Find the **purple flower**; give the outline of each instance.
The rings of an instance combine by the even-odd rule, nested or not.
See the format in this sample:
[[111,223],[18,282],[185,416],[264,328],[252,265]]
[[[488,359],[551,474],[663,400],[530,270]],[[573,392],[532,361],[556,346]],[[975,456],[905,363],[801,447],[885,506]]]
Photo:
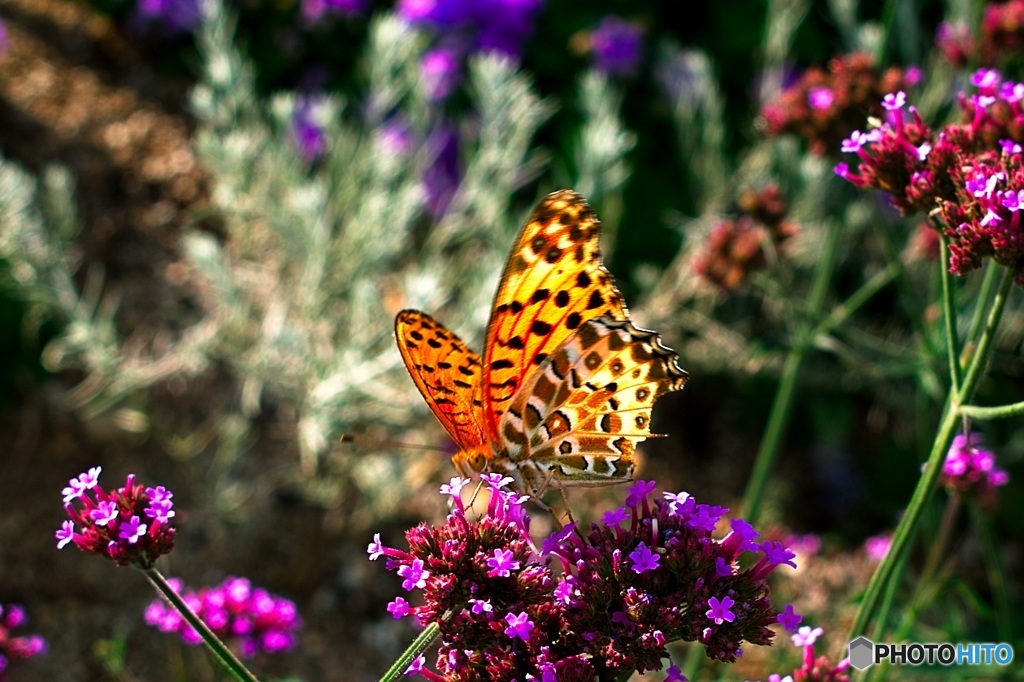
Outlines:
[[119,530],[119,538],[126,541],[130,544],[135,544],[145,535],[147,528],[146,524],[142,524],[138,516],[132,515],[128,521],[122,524]]
[[69,481],[69,485],[63,489],[62,493],[64,497],[63,501],[65,505],[84,494],[85,491],[94,488],[97,484],[102,467],[92,467],[88,471]]
[[794,646],[801,647],[810,646],[814,644],[818,637],[823,634],[823,628],[817,627],[812,629],[810,626],[802,626],[790,637]]
[[308,162],[312,162],[319,158],[327,149],[328,142],[323,123],[319,120],[318,101],[316,97],[303,97],[298,100],[292,115],[292,130],[297,148],[301,156]]
[[524,611],[517,615],[509,614],[505,616],[505,622],[509,625],[503,632],[508,636],[512,638],[517,637],[524,641],[529,641],[530,634],[534,629],[534,623],[530,621],[528,614]]
[[736,602],[730,597],[726,596],[721,600],[712,596],[708,601],[709,608],[705,615],[710,619],[714,620],[716,624],[720,625],[726,621],[730,623],[734,621],[736,616],[730,609]]
[[[256,587],[246,578],[228,577],[221,584],[194,592],[185,588],[180,579],[172,578],[167,580],[181,597],[216,634],[243,657],[251,657],[261,653],[276,653],[294,648],[301,621],[294,603]],[[202,641],[188,623],[164,600],[156,600],[146,606],[143,621],[163,632],[176,633],[188,644],[197,644]]]
[[96,509],[90,510],[89,515],[90,519],[98,526],[105,526],[117,518],[118,514],[118,504],[112,500],[99,502]]
[[795,631],[803,617],[795,612],[792,604],[787,604],[784,611],[778,614],[778,622],[783,625],[784,629],[787,631]]
[[410,612],[410,604],[406,600],[399,596],[387,605],[387,611],[392,614],[394,619],[399,619],[409,614]]
[[420,66],[421,76],[425,91],[429,99],[436,101],[444,100],[449,96],[461,80],[460,56],[450,49],[438,48],[428,51],[422,58]]
[[406,22],[434,31],[442,41],[448,40],[468,42],[468,48],[472,51],[489,52],[494,51],[514,58],[519,56],[523,43],[532,32],[534,19],[541,6],[541,0],[488,0],[484,2],[477,0],[399,0],[395,10]]
[[[99,467],[71,480],[71,487],[81,492],[69,498],[68,489],[64,489],[65,509],[70,519],[64,521],[55,536],[59,550],[73,542],[81,551],[102,555],[115,561],[120,565],[135,565],[145,568],[150,567],[160,555],[171,552],[175,531],[169,524],[171,494],[163,488],[147,488],[136,484],[134,475],[128,475],[124,487],[108,492],[98,485]],[[142,523],[141,518],[156,505],[166,509],[168,513],[152,518],[151,523]]]
[[367,550],[370,561],[375,560],[385,552],[381,542],[380,533],[374,533],[373,540],[368,546]]
[[601,522],[603,525],[611,527],[620,525],[629,518],[629,510],[625,507],[619,507],[614,510],[606,512],[602,515]]
[[[628,671],[661,669],[669,640],[701,641],[709,658],[733,662],[744,642],[768,644],[779,612],[768,602],[765,578],[776,565],[764,555],[758,561],[732,564],[740,546],[758,535],[749,525],[734,521],[734,532],[724,541],[714,539],[704,520],[721,514],[721,508],[697,504],[691,497],[650,500],[654,485],[645,481],[631,487],[626,514],[610,514],[611,524],[592,524],[589,533],[571,525],[547,537],[539,550],[531,537],[520,494],[502,489],[508,483],[498,474],[485,477],[493,492],[486,513],[470,522],[459,497],[452,498],[452,510],[440,528],[421,524],[407,532],[408,550],[371,545],[373,553],[387,556],[386,568],[398,572],[404,588],[422,589],[421,605],[407,608],[420,623],[437,623],[442,631],[435,671],[422,671],[430,679],[486,678],[503,682],[515,679],[611,679]],[[405,613],[407,602],[396,600],[389,609]],[[709,609],[718,626],[706,630]],[[708,604],[705,608],[689,609],[686,604]],[[723,576],[723,562],[731,569]]]
[[679,667],[673,663],[666,671],[666,675],[665,682],[688,682],[688,678],[684,675]]
[[509,577],[512,570],[517,570],[520,566],[520,562],[514,558],[514,553],[510,550],[505,550],[498,548],[493,550],[493,556],[486,558],[486,563],[490,568],[487,574],[491,577]]
[[[440,493],[455,498],[460,498],[462,490],[472,479],[456,476],[451,478],[449,484],[442,484],[440,488]],[[379,546],[379,533],[374,535],[374,540]]]
[[882,102],[882,107],[889,111],[897,111],[903,108],[906,102],[906,94],[902,91],[897,91],[899,92],[886,94]]
[[401,566],[397,572],[399,576],[405,578],[402,584],[403,588],[409,591],[416,589],[423,589],[426,585],[426,580],[430,575],[429,571],[424,570],[424,562],[419,559],[415,559],[411,564]]
[[640,542],[634,551],[629,554],[629,558],[633,563],[632,570],[639,574],[648,571],[657,569],[660,560],[660,556],[649,549],[644,542]]
[[601,72],[614,76],[632,76],[636,71],[642,56],[643,43],[641,30],[635,25],[628,22],[617,16],[610,15],[603,18],[590,37],[590,44],[596,67]]
[[629,507],[638,507],[642,502],[646,502],[647,498],[656,488],[656,484],[653,480],[651,481],[638,480],[632,485],[627,488],[627,495],[625,503]]

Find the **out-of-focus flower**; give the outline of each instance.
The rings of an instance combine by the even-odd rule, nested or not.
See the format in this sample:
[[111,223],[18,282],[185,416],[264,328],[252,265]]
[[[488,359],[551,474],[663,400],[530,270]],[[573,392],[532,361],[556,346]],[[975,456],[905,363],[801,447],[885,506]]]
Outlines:
[[325,130],[325,123],[322,119],[322,111],[320,107],[318,98],[314,96],[308,96],[298,99],[292,115],[292,129],[297,148],[304,159],[308,162],[312,162],[319,158],[327,149],[328,142]]
[[[219,637],[245,658],[261,653],[276,653],[292,649],[296,645],[297,634],[302,624],[294,602],[252,586],[247,578],[228,577],[219,585],[194,591],[184,588],[181,579],[172,578],[167,581],[194,612]],[[144,622],[164,632],[175,632],[188,644],[199,644],[202,640],[199,635],[175,609],[163,600],[154,600],[144,610]]]
[[0,605],[0,681],[4,680],[11,663],[46,653],[46,642],[40,635],[15,635],[14,631],[23,627],[27,624],[28,618],[24,608],[17,604]]
[[[758,533],[741,519],[731,520],[732,532],[720,540],[712,539],[712,531],[728,509],[699,504],[684,492],[651,502],[652,482],[639,481],[627,491],[627,521],[613,515],[614,524],[594,523],[586,534],[571,524],[547,538],[538,549],[528,533],[530,520],[522,506],[527,498],[504,489],[511,479],[488,473],[482,477],[491,492],[486,514],[474,522],[468,519],[459,493],[466,480],[457,478],[441,489],[452,498],[453,510],[442,527],[418,526],[407,532],[408,551],[383,546],[378,534],[367,549],[371,559],[385,557],[387,567],[403,577],[403,589],[423,591],[421,606],[389,605],[388,610],[414,616],[422,623],[437,622],[442,640],[436,663],[437,671],[419,671],[430,679],[606,679],[627,671],[661,670],[668,641],[701,641],[709,658],[731,662],[740,654],[743,641],[767,645],[778,615],[769,602],[766,578],[778,565],[792,565],[792,554],[778,543],[757,543]],[[552,563],[561,567],[560,575],[552,571]]]
[[399,0],[395,12],[409,23],[433,31],[442,42],[447,41],[458,42],[466,45],[466,52],[497,52],[516,59],[520,56],[523,45],[532,32],[534,20],[542,5],[542,0]]
[[58,550],[73,542],[82,551],[108,557],[122,566],[131,564],[143,568],[150,568],[158,557],[171,551],[173,546],[175,530],[170,524],[175,514],[172,499],[173,495],[162,486],[154,488],[136,484],[134,475],[128,475],[124,486],[110,492],[105,491],[97,482],[102,468],[94,467],[71,481],[63,491],[65,509],[69,517],[56,533]]
[[610,15],[603,18],[590,35],[589,44],[596,69],[611,76],[627,77],[634,74],[643,56],[643,34],[640,27],[617,16]]
[[2,21],[0,21],[0,56],[4,55],[7,51],[8,47],[8,40],[7,29],[6,24]]
[[783,676],[777,673],[770,674],[766,682],[848,682],[849,659],[844,659],[835,665],[831,664],[826,656],[815,657],[814,644],[823,633],[822,628],[801,627],[800,632],[791,637],[794,646],[803,649],[803,657],[801,666],[790,675]]
[[797,225],[787,220],[788,207],[777,186],[769,184],[760,190],[747,189],[743,192],[738,201],[738,206],[743,215],[736,219],[725,219],[713,229],[703,250],[697,258],[695,266],[697,274],[724,291],[732,291],[741,287],[751,273],[766,266],[768,249],[778,252],[787,240],[797,232]]
[[887,554],[891,545],[892,537],[889,533],[870,537],[866,540],[864,545],[867,556],[874,561],[881,561]]
[[365,10],[367,5],[366,0],[301,0],[301,12],[304,19],[310,23],[314,23],[322,19],[333,15],[337,16],[348,17],[359,14]]
[[968,434],[958,434],[955,438],[944,462],[940,482],[949,489],[963,494],[975,496],[986,502],[994,501],[998,488],[1008,483],[1010,477],[1006,471],[996,466],[995,453],[981,446],[982,438],[978,432]]
[[878,104],[884,94],[909,88],[918,78],[910,70],[904,71],[895,67],[879,71],[871,57],[861,52],[836,58],[829,62],[827,69],[809,68],[796,83],[784,90],[778,98],[764,106],[761,113],[766,133],[771,136],[787,133],[794,133],[807,140],[811,152],[819,155],[833,153],[839,147],[843,132],[855,128],[864,120],[865,114],[879,116],[882,111]]
[[962,67],[973,61],[985,66],[1019,67],[1024,57],[1024,0],[1009,0],[1005,2],[993,2],[986,4],[977,37],[972,36],[969,27],[964,23],[940,23],[936,36],[936,43],[942,53],[954,66]]
[[461,79],[461,71],[460,56],[453,50],[442,48],[437,48],[429,51],[423,56],[420,66],[421,74],[427,96],[433,100],[443,100],[451,94]]
[[136,9],[137,20],[151,27],[160,29],[170,33],[179,33],[191,31],[202,21],[202,14],[200,0],[139,0]]

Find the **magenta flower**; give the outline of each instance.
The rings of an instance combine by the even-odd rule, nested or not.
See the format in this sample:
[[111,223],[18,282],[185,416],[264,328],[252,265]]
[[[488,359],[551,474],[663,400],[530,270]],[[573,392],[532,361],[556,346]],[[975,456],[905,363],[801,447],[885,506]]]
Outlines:
[[997,494],[997,489],[1009,482],[1009,476],[1006,471],[996,466],[994,452],[981,447],[982,438],[980,433],[957,434],[944,463],[940,482],[950,490],[975,496],[986,502],[993,502]]
[[[124,486],[109,493],[98,485],[99,466],[69,482],[63,492],[66,511],[70,517],[55,534],[58,550],[74,542],[82,551],[108,557],[122,566],[131,564],[144,568],[151,567],[158,557],[172,551],[175,531],[169,524],[169,519],[174,516],[171,494],[163,488],[146,488],[136,484],[134,475],[128,475]],[[152,519],[150,523],[141,522],[143,515]]]
[[710,619],[714,620],[716,624],[720,625],[724,622],[733,622],[735,619],[735,615],[729,608],[736,603],[731,597],[725,596],[721,601],[716,597],[710,597],[708,604],[709,608],[705,615]]
[[[460,494],[462,478],[442,487],[453,508],[442,527],[420,525],[406,532],[409,550],[384,547],[377,536],[367,549],[370,557],[385,556],[387,568],[403,577],[403,588],[422,590],[421,606],[397,599],[388,606],[389,613],[415,616],[420,623],[438,623],[442,639],[433,670],[420,671],[429,679],[596,679],[616,678],[629,671],[662,670],[669,641],[701,641],[709,658],[734,661],[744,643],[769,644],[778,613],[769,603],[766,577],[776,566],[790,562],[792,554],[770,543],[754,544],[759,535],[747,523],[734,519],[732,533],[720,540],[713,539],[710,520],[720,518],[726,509],[699,504],[687,494],[651,501],[654,484],[639,481],[627,490],[626,518],[612,513],[609,524],[593,524],[587,534],[570,525],[537,544],[531,539],[522,496],[506,489],[510,480],[496,473],[480,477],[491,490],[487,511],[478,520],[469,521]],[[718,621],[708,628],[708,615]]]
[[787,604],[784,611],[778,614],[778,622],[783,625],[784,629],[787,631],[795,631],[804,617],[796,613],[792,604]]
[[13,630],[23,628],[29,621],[25,610],[22,606],[14,604],[5,605],[0,605],[0,681],[4,678],[5,672],[13,662],[30,658],[45,653],[47,648],[46,642],[40,635],[14,635]]
[[358,14],[365,10],[367,3],[363,0],[301,0],[301,14],[307,22],[314,23],[333,15],[345,17],[350,17]]
[[512,638],[518,637],[525,642],[529,642],[530,634],[535,626],[530,620],[528,614],[524,611],[516,615],[510,614],[506,614],[505,621],[509,626],[503,632],[508,636]]
[[[259,653],[275,653],[292,649],[296,643],[301,623],[295,604],[288,600],[252,586],[248,579],[229,577],[219,585],[194,592],[184,587],[180,579],[174,578],[167,580],[211,630],[242,656],[251,657]],[[157,600],[150,603],[144,611],[144,622],[164,632],[175,632],[188,644],[199,644],[201,640],[193,628],[165,601]]]

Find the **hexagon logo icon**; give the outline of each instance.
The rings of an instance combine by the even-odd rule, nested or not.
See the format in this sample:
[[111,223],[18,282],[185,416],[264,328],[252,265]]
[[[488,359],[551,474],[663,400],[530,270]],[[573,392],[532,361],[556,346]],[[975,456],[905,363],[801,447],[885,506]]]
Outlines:
[[874,643],[866,637],[860,636],[853,640],[848,644],[850,665],[859,670],[863,670],[874,664],[873,657]]

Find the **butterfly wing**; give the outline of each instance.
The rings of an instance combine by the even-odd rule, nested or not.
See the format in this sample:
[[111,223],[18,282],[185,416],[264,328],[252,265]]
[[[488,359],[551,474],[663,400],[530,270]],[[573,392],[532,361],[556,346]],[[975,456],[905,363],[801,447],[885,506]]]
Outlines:
[[495,444],[500,442],[500,422],[507,405],[526,380],[554,350],[589,320],[599,316],[617,320],[627,319],[628,315],[611,275],[602,265],[599,243],[600,222],[581,196],[567,189],[549,195],[539,203],[521,232],[510,254],[495,298],[485,344],[483,377],[484,419],[487,434]]
[[480,357],[466,346],[456,335],[425,313],[414,310],[404,310],[397,315],[395,325],[397,343],[407,370],[435,416],[462,450],[467,451],[477,449],[488,442],[485,435],[482,401],[482,369]]
[[523,475],[537,489],[553,479],[563,485],[600,485],[632,478],[635,446],[650,435],[651,409],[662,394],[682,388],[689,375],[677,365],[678,354],[661,344],[658,334],[635,327],[630,321],[603,316],[584,323],[549,355],[508,404],[501,420],[501,431],[506,440],[509,460],[517,463]]

